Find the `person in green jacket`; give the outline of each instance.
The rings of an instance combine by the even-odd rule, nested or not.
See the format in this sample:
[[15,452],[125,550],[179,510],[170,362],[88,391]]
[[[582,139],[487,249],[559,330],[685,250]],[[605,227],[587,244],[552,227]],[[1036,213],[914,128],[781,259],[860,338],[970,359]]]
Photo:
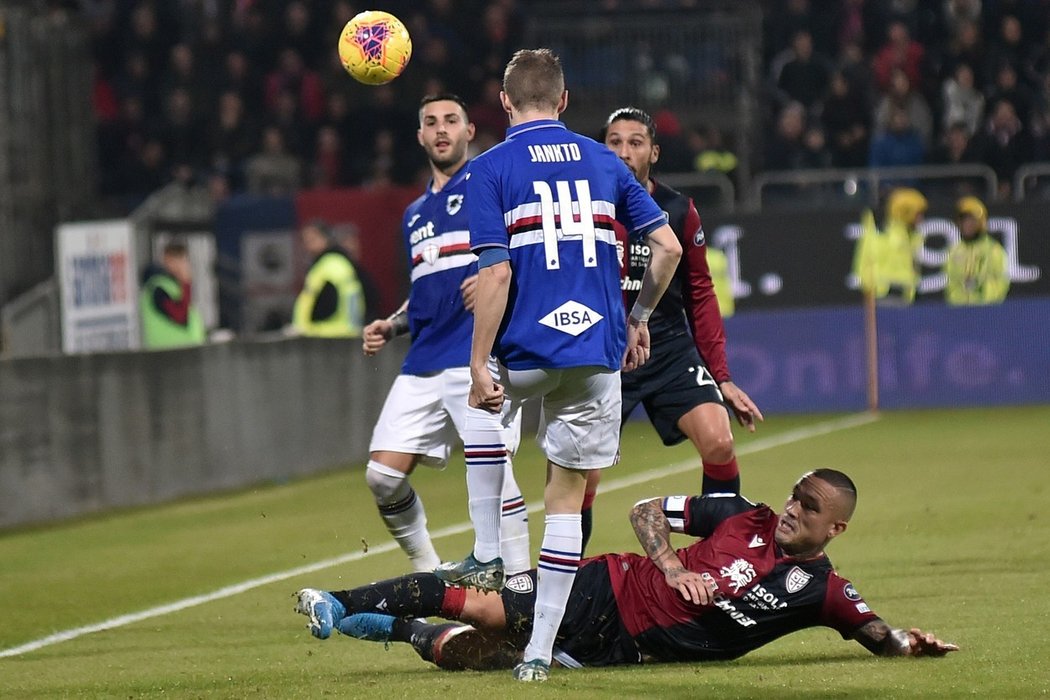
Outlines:
[[977,197],[968,196],[958,200],[956,207],[956,219],[962,239],[950,248],[944,270],[947,277],[945,292],[946,302],[951,305],[980,305],[1001,303],[1006,297],[1009,287],[1009,280],[1006,251],[1002,245],[989,234],[987,227],[987,209]]
[[200,313],[192,303],[191,283],[192,277],[187,245],[178,241],[171,241],[163,249],[161,265],[152,264],[145,270],[140,297],[143,348],[158,349],[199,345],[205,341],[206,333]]
[[866,293],[872,293],[880,303],[894,303],[908,306],[914,301],[919,279],[915,256],[923,241],[918,229],[927,209],[927,199],[918,191],[911,188],[898,188],[891,192],[887,200],[884,228],[880,232],[876,226],[874,215],[870,210],[865,210],[861,219],[862,234],[857,244],[853,264],[853,273],[859,278],[861,289]]
[[301,335],[319,337],[339,337],[360,338],[364,324],[366,305],[364,286],[353,262],[346,251],[338,244],[332,231],[324,221],[314,220],[303,226],[300,233],[304,248],[314,258],[306,274],[302,290],[295,301],[293,316],[293,327]]

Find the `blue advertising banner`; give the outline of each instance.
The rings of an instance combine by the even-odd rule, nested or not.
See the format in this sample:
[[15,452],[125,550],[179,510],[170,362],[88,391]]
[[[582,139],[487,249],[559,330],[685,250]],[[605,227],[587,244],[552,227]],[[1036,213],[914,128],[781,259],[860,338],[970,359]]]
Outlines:
[[[1012,299],[999,306],[950,308],[937,304],[920,304],[910,308],[878,308],[879,406],[883,408],[952,407],[1050,402],[1050,299]],[[862,308],[838,308],[744,312],[726,320],[728,358],[734,380],[766,413],[862,410],[867,406],[867,377]]]

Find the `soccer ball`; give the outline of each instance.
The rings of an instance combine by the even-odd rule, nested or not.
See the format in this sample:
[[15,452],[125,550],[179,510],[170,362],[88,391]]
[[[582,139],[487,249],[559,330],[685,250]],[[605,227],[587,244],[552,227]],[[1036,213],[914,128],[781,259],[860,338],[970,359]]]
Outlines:
[[403,23],[395,16],[386,12],[373,10],[359,13],[350,20],[343,29],[339,39],[338,50],[341,61],[347,72],[359,82],[370,85],[380,85],[391,81],[402,73],[411,56],[412,42],[409,33]]

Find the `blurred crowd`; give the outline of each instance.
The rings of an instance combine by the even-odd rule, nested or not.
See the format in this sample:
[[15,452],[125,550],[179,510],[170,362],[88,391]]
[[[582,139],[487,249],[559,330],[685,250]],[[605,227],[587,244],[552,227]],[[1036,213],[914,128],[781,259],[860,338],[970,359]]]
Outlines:
[[[406,22],[415,42],[410,71],[389,86],[365,88],[344,73],[333,48],[345,22],[365,6],[342,0],[82,0],[76,3],[91,25],[95,74],[94,96],[103,194],[129,208],[177,176],[207,184],[217,198],[229,192],[288,193],[300,188],[419,182],[426,170],[414,137],[417,99],[425,93],[451,89],[465,98],[478,129],[477,150],[500,141],[507,122],[497,100],[503,65],[520,42],[530,2],[511,0],[406,0],[382,3]],[[710,125],[692,124],[688,114],[659,114],[675,142],[665,145],[662,170],[719,170],[731,175],[741,157],[753,157],[752,170],[966,163],[985,163],[997,172],[1004,197],[1020,164],[1050,159],[1050,0],[762,0],[767,121],[762,152],[747,156],[735,153],[731,139]],[[602,2],[604,12],[639,8],[648,2]],[[680,2],[684,12],[701,3]]]
[[130,208],[173,178],[207,184],[217,198],[229,192],[285,194],[301,188],[415,182],[425,170],[415,138],[417,100],[429,91],[453,90],[475,105],[471,113],[481,132],[479,147],[501,140],[506,123],[496,98],[503,67],[520,41],[521,20],[515,0],[432,0],[382,3],[405,22],[414,40],[411,70],[390,86],[359,86],[344,72],[334,48],[343,25],[366,6],[339,0],[83,0],[77,4],[90,23],[95,71],[94,108],[97,117],[102,194]]
[[1009,195],[1014,173],[1025,163],[1050,160],[1050,0],[780,0],[766,3],[765,40],[768,88],[771,95],[770,136],[766,143],[763,166],[767,171],[806,168],[978,163],[994,169],[1000,184],[1000,197]]

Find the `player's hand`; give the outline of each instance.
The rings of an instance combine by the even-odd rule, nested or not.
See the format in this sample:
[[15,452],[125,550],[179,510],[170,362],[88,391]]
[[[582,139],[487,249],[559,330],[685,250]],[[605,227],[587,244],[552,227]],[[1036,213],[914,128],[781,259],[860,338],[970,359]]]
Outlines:
[[746,427],[749,432],[756,432],[756,421],[764,421],[762,413],[748,395],[731,381],[720,383],[719,387],[724,399],[731,409],[740,425]]
[[701,574],[682,568],[677,568],[665,572],[665,580],[668,585],[678,591],[685,600],[696,605],[708,605],[713,602],[714,590],[712,583],[704,579]]
[[639,322],[629,319],[627,325],[627,347],[622,361],[621,370],[625,372],[629,372],[645,364],[650,356],[650,340],[648,324],[644,322]]
[[461,295],[465,309],[469,312],[473,313],[476,304],[477,294],[477,287],[478,275],[473,275],[466,278],[462,283],[460,287]]
[[504,387],[494,381],[489,371],[486,367],[484,370],[476,372],[472,369],[471,374],[471,385],[468,397],[468,405],[474,408],[479,408],[494,413],[499,413],[505,400]]
[[956,644],[945,642],[937,638],[934,634],[925,632],[917,628],[911,628],[907,633],[909,638],[910,648],[908,655],[913,656],[943,656],[950,652],[960,650]]
[[378,319],[366,325],[363,331],[363,351],[366,356],[374,356],[386,343],[393,336],[393,324],[389,321],[385,319]]

